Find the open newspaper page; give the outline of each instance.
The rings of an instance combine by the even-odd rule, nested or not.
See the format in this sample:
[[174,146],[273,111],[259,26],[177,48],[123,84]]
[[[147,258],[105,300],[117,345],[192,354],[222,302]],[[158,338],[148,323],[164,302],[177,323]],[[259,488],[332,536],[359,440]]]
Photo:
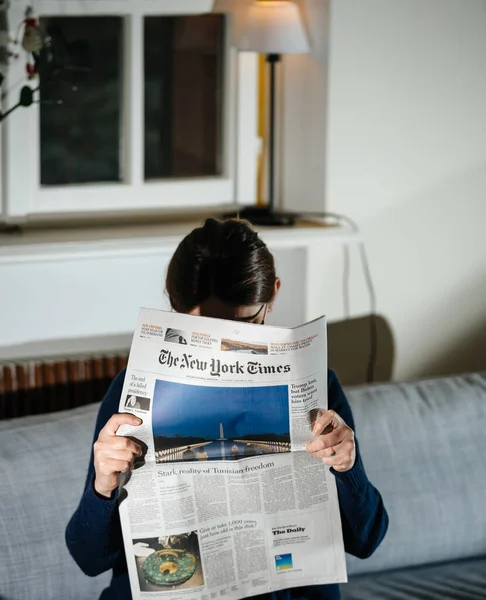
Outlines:
[[327,409],[326,325],[324,317],[293,329],[279,328],[142,309],[133,340],[119,411],[130,412],[144,419],[140,427],[123,426],[117,433],[135,437],[144,447],[144,456],[136,461],[134,470],[122,478],[120,493],[120,516],[133,598],[158,597],[209,600],[222,597],[233,600],[287,588],[347,581],[341,525],[335,481],[327,466],[305,452],[305,444],[311,437],[311,428],[319,409]]

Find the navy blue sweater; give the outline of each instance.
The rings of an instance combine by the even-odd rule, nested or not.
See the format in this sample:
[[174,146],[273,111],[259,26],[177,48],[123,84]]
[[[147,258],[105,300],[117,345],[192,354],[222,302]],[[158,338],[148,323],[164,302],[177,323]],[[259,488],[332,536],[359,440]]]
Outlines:
[[[110,586],[102,594],[100,600],[132,600],[117,505],[117,493],[110,499],[99,497],[94,490],[94,465],[92,452],[84,491],[81,500],[66,529],[66,541],[69,551],[83,572],[90,576],[95,576],[111,569],[113,574]],[[349,471],[342,473],[330,469],[336,477],[345,551],[360,558],[368,558],[379,545],[387,530],[388,517],[379,493],[368,480],[359,453],[358,446],[356,442],[357,454],[355,465]],[[339,588],[337,584],[301,587],[263,595],[257,598],[268,600],[294,600],[300,598],[311,600],[339,600]],[[123,370],[113,381],[100,407],[94,434],[94,441],[110,417],[118,411],[125,374]],[[354,421],[349,404],[334,372],[330,370],[328,374],[328,408],[336,411],[354,431]]]

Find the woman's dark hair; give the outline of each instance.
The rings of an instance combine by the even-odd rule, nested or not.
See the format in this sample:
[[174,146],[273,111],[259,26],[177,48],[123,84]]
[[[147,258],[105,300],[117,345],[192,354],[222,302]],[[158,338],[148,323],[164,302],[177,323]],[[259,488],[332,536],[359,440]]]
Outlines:
[[166,287],[172,308],[178,312],[188,312],[212,296],[223,302],[236,306],[247,306],[270,302],[274,297],[276,277],[274,259],[265,244],[247,221],[237,219],[219,220],[209,217],[202,227],[196,228],[183,239],[176,250],[169,264],[166,281]]

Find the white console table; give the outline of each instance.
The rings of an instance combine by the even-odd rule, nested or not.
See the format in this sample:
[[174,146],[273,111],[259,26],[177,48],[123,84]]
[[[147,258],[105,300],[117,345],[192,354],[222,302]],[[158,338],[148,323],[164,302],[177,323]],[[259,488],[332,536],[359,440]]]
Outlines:
[[[78,351],[112,350],[121,345],[126,347],[135,324],[139,306],[168,309],[169,305],[163,288],[167,264],[178,243],[197,223],[175,224],[111,229],[65,230],[54,232],[31,232],[19,235],[4,235],[0,237],[0,294],[1,300],[0,323],[0,360]],[[313,292],[312,281],[319,271],[324,249],[328,244],[343,245],[361,243],[360,235],[344,228],[302,225],[292,228],[261,228],[261,236],[276,255],[278,272],[284,283],[269,322],[284,325],[293,325],[314,317],[323,310]]]

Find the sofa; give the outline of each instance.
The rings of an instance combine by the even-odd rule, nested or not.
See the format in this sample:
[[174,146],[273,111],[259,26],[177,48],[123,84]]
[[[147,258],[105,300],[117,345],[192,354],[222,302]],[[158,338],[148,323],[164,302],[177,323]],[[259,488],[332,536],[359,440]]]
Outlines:
[[[385,540],[373,556],[365,560],[348,557],[349,582],[341,586],[342,600],[477,599],[486,597],[486,372],[408,383],[381,384],[348,389],[347,394],[353,409],[360,446],[369,477],[382,493],[390,518],[390,526]],[[93,578],[86,577],[70,558],[64,543],[65,525],[76,506],[83,486],[98,405],[90,405],[74,410],[0,422],[0,597],[7,600],[96,600],[109,578],[109,573]]]

